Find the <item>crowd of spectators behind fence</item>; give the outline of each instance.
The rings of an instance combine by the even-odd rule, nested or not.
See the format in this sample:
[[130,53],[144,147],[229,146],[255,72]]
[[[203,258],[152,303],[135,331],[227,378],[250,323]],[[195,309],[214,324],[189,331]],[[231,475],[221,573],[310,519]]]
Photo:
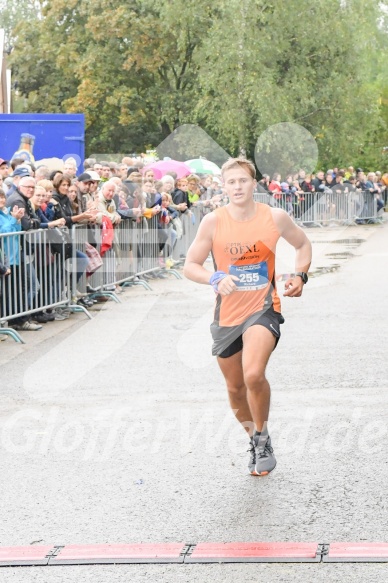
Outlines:
[[[176,241],[181,235],[182,226],[180,222],[181,215],[192,216],[192,207],[199,207],[201,214],[211,211],[226,202],[220,176],[192,174],[180,179],[172,172],[157,180],[153,170],[145,169],[142,158],[133,159],[125,157],[120,164],[89,159],[84,160],[83,172],[77,174],[77,167],[74,160],[68,159],[61,170],[50,171],[47,166],[41,165],[36,167],[22,159],[15,158],[9,162],[0,157],[0,234],[41,229],[69,229],[74,225],[84,225],[88,243],[98,250],[93,234],[98,225],[102,226],[107,220],[114,230],[122,221],[146,222],[157,216],[158,239],[160,250],[160,268],[173,266],[172,251]],[[376,199],[378,211],[387,203],[388,184],[388,173],[372,172],[366,174],[362,169],[350,167],[346,169],[335,168],[309,175],[302,169],[296,174],[282,177],[279,173],[272,176],[264,175],[258,180],[257,193],[268,193],[272,204],[282,206],[296,221],[301,221],[308,204],[308,194],[333,192],[345,194],[354,191],[368,191]],[[27,330],[39,330],[46,322],[66,318],[70,314],[64,309],[58,308],[9,319],[9,325],[16,329]],[[19,248],[10,250],[0,237],[0,280],[8,277],[15,271],[21,272],[22,255]],[[89,259],[81,250],[75,250],[77,282],[87,270]],[[88,286],[89,295],[72,298],[87,308],[95,301],[107,301],[102,294],[97,300],[93,298],[93,288]],[[51,253],[56,248],[53,243]],[[34,268],[31,264],[28,273]]]
[[334,194],[340,196],[345,196],[352,192],[362,192],[371,194],[376,201],[378,213],[387,204],[388,186],[388,173],[383,174],[379,171],[365,173],[362,168],[355,169],[351,166],[346,169],[335,168],[325,171],[319,171],[313,174],[308,174],[302,169],[297,173],[282,178],[280,174],[276,173],[271,177],[264,174],[258,184],[259,191],[271,193],[274,200],[282,204],[289,214],[299,220],[304,215],[308,201],[315,200],[305,195],[311,193]]
[[[0,234],[34,231],[38,229],[63,230],[68,238],[72,225],[84,225],[83,234],[97,254],[99,247],[94,234],[97,228],[107,224],[114,230],[123,221],[146,223],[155,217],[160,254],[159,261],[160,268],[171,267],[176,263],[172,258],[172,251],[178,237],[182,236],[181,215],[193,217],[192,207],[200,206],[205,213],[222,204],[223,195],[219,177],[190,175],[179,180],[174,172],[156,180],[153,170],[142,171],[143,165],[139,160],[124,158],[121,164],[116,164],[88,159],[84,161],[84,171],[77,176],[77,167],[75,161],[68,160],[61,170],[51,171],[44,165],[36,167],[22,159],[14,159],[9,162],[0,158]],[[23,278],[38,279],[30,256],[28,268],[23,270],[22,238],[18,239],[18,253],[14,252],[15,240],[11,251],[9,240],[0,237],[0,280],[11,276],[16,285],[23,285]],[[68,317],[70,312],[59,308],[8,318],[9,325],[16,330],[38,330],[47,322]],[[65,245],[65,254],[69,248],[75,257],[75,268],[77,281],[87,272],[89,259],[83,251],[75,248],[74,242]],[[85,295],[79,292],[71,299],[87,308],[96,302],[107,301],[107,297],[101,294],[96,298],[90,284]],[[56,253],[58,244],[51,242],[49,252]],[[39,290],[39,281],[32,288]],[[28,306],[23,305],[23,311],[28,311]]]

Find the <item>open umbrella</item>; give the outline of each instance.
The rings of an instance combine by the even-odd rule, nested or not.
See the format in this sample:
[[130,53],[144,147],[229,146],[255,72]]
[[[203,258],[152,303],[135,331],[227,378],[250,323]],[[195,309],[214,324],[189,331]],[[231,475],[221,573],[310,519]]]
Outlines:
[[214,163],[208,160],[203,158],[195,159],[186,161],[185,164],[190,167],[193,172],[200,174],[210,174],[215,175],[213,174],[220,175],[222,170]]
[[169,172],[174,172],[177,174],[177,178],[181,178],[187,176],[192,173],[191,168],[183,162],[172,160],[162,160],[149,164],[143,168],[143,174],[150,169],[154,170],[155,179],[159,179],[163,176]]

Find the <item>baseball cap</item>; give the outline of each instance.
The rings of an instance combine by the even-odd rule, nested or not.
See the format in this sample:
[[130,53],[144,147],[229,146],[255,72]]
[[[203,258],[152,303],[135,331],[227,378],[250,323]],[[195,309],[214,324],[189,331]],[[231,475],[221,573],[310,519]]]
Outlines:
[[90,175],[92,181],[101,181],[101,178],[97,172],[92,170],[89,170],[86,174]]
[[4,159],[0,158],[0,166],[4,164],[8,164],[8,161]]
[[80,182],[89,182],[93,180],[90,173],[85,173],[87,172],[83,173],[76,179]]
[[29,168],[28,168],[24,166],[18,166],[14,171],[12,175],[12,177],[20,176],[21,177],[31,176]]

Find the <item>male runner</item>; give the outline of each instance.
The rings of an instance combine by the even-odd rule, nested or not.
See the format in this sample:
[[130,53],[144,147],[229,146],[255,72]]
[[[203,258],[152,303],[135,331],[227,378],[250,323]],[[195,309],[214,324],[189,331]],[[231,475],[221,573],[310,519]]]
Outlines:
[[[229,160],[222,166],[222,176],[229,203],[204,217],[199,227],[196,237],[187,254],[184,270],[185,276],[198,283],[211,284],[217,294],[214,320],[211,329],[214,342],[212,353],[217,356],[218,363],[226,381],[230,403],[236,417],[250,435],[250,450],[249,472],[256,477],[266,475],[275,468],[276,462],[267,428],[270,400],[270,387],[265,375],[267,363],[280,337],[280,326],[284,321],[276,288],[275,273],[275,250],[278,239],[282,237],[296,249],[296,263],[295,276],[286,281],[284,296],[295,297],[301,296],[311,261],[311,245],[305,234],[282,209],[255,202],[252,196],[256,185],[254,165],[249,160],[238,158]],[[203,266],[211,251],[216,271],[211,275]]]

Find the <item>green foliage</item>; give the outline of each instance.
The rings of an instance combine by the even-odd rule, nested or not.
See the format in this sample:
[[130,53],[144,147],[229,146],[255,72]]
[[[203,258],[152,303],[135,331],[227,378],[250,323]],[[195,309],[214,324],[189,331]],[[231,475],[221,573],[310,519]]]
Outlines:
[[26,98],[26,111],[81,112],[86,113],[88,153],[141,151],[147,143],[156,145],[182,124],[197,123],[231,154],[246,152],[252,157],[258,136],[270,125],[286,121],[302,124],[317,139],[322,165],[374,164],[380,163],[388,119],[388,106],[381,101],[387,94],[387,26],[382,18],[379,0],[227,0],[214,0],[212,4],[201,0],[135,0],[128,5],[116,0],[49,0],[42,4],[33,22],[22,20],[11,26],[14,49],[10,58],[19,93]]
[[13,46],[15,40],[15,30],[19,22],[27,21],[33,24],[37,21],[40,13],[41,7],[39,0],[0,0],[0,28],[5,29],[5,45],[7,49]]

